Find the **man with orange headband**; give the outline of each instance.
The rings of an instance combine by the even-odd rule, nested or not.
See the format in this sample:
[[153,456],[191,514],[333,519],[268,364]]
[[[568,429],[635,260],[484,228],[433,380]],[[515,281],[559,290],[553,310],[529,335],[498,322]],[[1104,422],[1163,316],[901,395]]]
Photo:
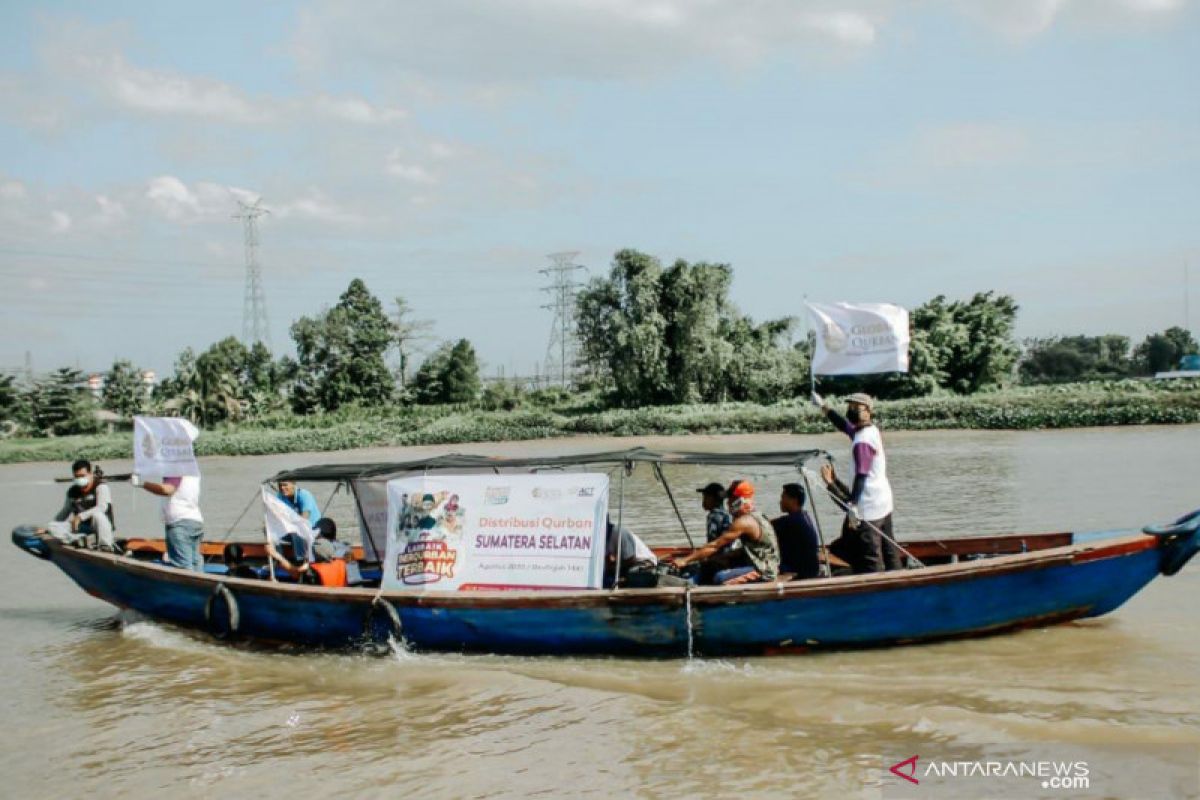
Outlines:
[[[755,510],[754,487],[749,481],[737,480],[730,485],[726,499],[734,521],[719,537],[686,555],[671,559],[676,568],[699,562],[705,566],[705,574],[712,574],[714,583],[727,585],[763,581],[773,581],[779,576],[779,548],[775,532],[770,522]],[[740,541],[740,548],[722,552],[727,546]]]

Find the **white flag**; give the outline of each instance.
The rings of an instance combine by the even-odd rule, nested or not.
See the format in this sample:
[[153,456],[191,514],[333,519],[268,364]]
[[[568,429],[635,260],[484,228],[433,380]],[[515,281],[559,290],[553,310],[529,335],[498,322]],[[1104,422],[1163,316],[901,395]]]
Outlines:
[[892,304],[851,304],[847,303],[825,304],[808,303],[809,314],[813,318],[816,344],[813,360],[813,373],[821,375],[849,375],[908,371],[910,334],[909,329],[909,315],[906,309]]
[[198,430],[189,420],[178,418],[134,416],[134,471],[140,475],[162,477],[200,476],[200,469],[194,453],[193,442],[199,434]]
[[289,534],[296,534],[306,543],[306,551],[310,551],[315,535],[312,524],[274,493],[269,486],[262,486],[262,501],[264,506],[266,530],[269,541],[276,545],[281,545]]

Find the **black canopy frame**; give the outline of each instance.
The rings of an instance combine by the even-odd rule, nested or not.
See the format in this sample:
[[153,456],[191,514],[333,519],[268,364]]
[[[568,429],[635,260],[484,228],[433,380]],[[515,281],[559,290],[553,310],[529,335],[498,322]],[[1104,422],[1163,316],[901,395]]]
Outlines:
[[[660,451],[642,447],[623,450],[590,451],[551,456],[506,457],[453,453],[406,461],[314,465],[278,472],[267,481],[334,482],[346,486],[354,498],[364,530],[364,545],[369,543],[375,560],[382,559],[370,530],[366,527],[366,517],[355,484],[360,481],[384,481],[405,475],[447,471],[482,470],[499,473],[506,470],[523,470],[564,469],[574,467],[606,467],[619,469],[617,528],[622,526],[624,498],[624,478],[639,464],[650,464],[676,512],[684,534],[691,546],[696,547],[679,511],[662,467],[666,465],[685,465],[737,467],[760,466],[793,467],[802,477],[822,548],[824,540],[816,504],[803,467],[811,463],[832,463],[832,457],[827,451],[819,449],[722,452],[702,451]],[[621,537],[617,536],[616,561],[621,562]]]
[[586,452],[553,456],[503,457],[454,453],[407,461],[315,465],[282,471],[271,477],[269,481],[345,481],[363,479],[382,479],[405,474],[462,469],[483,469],[490,470],[556,468],[647,463],[665,465],[744,466],[793,466],[798,469],[814,461],[832,461],[830,454],[822,449],[724,452],[682,451],[658,451],[641,447],[626,450]]

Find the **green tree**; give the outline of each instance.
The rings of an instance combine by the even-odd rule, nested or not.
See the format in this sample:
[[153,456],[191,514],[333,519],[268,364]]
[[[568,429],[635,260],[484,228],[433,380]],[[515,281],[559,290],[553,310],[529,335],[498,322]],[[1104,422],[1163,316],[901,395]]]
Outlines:
[[1200,352],[1195,339],[1190,331],[1176,325],[1160,333],[1153,334],[1147,337],[1134,351],[1133,360],[1138,372],[1147,375],[1178,369],[1182,357]]
[[481,387],[478,361],[473,347],[467,339],[462,339],[454,343],[444,343],[422,363],[412,381],[412,387],[416,401],[423,404],[452,403],[471,403],[479,398]]
[[429,339],[433,321],[414,318],[415,311],[407,299],[398,295],[394,300],[394,311],[392,319],[394,344],[398,355],[398,366],[396,372],[397,383],[401,392],[406,392],[413,357],[421,343]]
[[393,381],[385,362],[385,354],[393,342],[393,328],[379,300],[370,293],[363,281],[354,279],[333,308],[316,317],[303,317],[292,324],[291,333],[297,348],[301,389],[296,395],[302,410],[311,410],[314,404],[328,410],[334,410],[346,404],[357,403],[368,406],[384,404],[393,397]]
[[48,378],[35,383],[29,393],[28,402],[32,424],[35,430],[45,435],[65,435],[94,432],[99,428],[95,416],[96,406],[90,393],[86,387],[86,379],[81,371],[71,368],[60,368]]
[[666,337],[668,321],[662,311],[660,294],[662,270],[657,258],[627,248],[616,253],[609,278],[596,278],[577,296],[577,326],[583,359],[596,368],[604,370],[612,379],[614,397],[623,405],[632,406],[669,402],[671,385]]
[[1019,352],[1012,335],[1018,306],[1010,295],[997,295],[990,291],[975,294],[970,301],[951,303],[949,307],[953,322],[961,327],[962,335],[954,338],[954,343],[942,368],[946,374],[945,387],[963,395],[1002,385],[1011,377]]
[[616,253],[609,276],[592,280],[577,298],[577,327],[583,359],[595,373],[608,377],[614,402],[627,406],[751,399],[769,402],[794,393],[802,383],[807,363],[806,354],[789,345],[793,322],[790,318],[757,324],[740,313],[727,297],[733,278],[729,265],[678,261],[664,271],[656,258],[630,249]]
[[104,407],[126,418],[142,413],[146,405],[146,391],[141,376],[141,372],[130,360],[116,360],[105,376],[102,397]]
[[0,375],[0,436],[15,431],[24,416],[24,406],[19,388],[13,375]]
[[1112,334],[1093,337],[1084,335],[1035,339],[1026,342],[1026,350],[1019,366],[1020,378],[1027,383],[1041,383],[1114,379],[1128,375],[1131,369],[1128,337]]

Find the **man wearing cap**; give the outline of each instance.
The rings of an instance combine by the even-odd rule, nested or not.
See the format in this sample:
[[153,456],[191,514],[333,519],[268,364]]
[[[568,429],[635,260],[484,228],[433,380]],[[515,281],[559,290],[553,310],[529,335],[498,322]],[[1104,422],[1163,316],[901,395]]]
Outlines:
[[701,494],[702,508],[707,512],[706,523],[706,541],[711,542],[715,540],[729,528],[732,523],[732,517],[723,506],[725,498],[725,488],[719,483],[713,482],[696,490]]
[[847,411],[844,417],[837,413],[826,400],[814,392],[811,399],[825,414],[832,424],[851,438],[854,479],[846,499],[847,513],[843,538],[849,546],[844,556],[856,573],[903,569],[903,562],[895,545],[892,524],[893,496],[886,472],[886,457],[880,433],[872,421],[874,400],[866,393],[853,393],[847,399]]
[[[671,559],[674,565],[681,568],[691,563],[706,562],[703,566],[716,569],[712,582],[719,584],[736,584],[763,581],[774,581],[779,575],[779,549],[774,530],[769,521],[755,510],[753,485],[746,481],[734,481],[728,489],[728,505],[733,521],[727,530],[714,540],[686,555]],[[740,549],[725,551],[734,542],[741,542]]]

